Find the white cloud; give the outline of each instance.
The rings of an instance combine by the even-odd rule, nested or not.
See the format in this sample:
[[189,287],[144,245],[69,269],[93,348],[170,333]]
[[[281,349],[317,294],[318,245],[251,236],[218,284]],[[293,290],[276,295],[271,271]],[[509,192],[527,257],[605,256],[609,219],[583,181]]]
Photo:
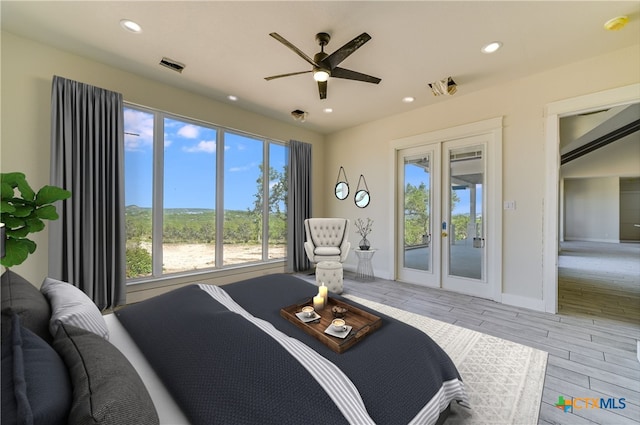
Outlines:
[[153,144],[153,116],[146,112],[129,109],[125,109],[124,113],[126,122],[124,145],[126,151],[141,151],[152,148]]
[[216,140],[210,141],[202,140],[197,145],[189,147],[183,147],[183,151],[191,153],[196,153],[200,152],[209,153],[216,153]]
[[185,125],[178,130],[177,134],[185,138],[194,139],[198,137],[199,133],[199,127],[195,126],[196,125],[187,124],[189,125]]

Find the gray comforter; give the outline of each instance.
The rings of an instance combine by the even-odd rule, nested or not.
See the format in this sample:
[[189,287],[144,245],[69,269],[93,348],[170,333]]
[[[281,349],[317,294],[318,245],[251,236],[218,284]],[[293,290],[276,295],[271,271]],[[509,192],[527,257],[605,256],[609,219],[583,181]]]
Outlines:
[[[466,404],[466,395],[458,372],[446,353],[423,332],[394,319],[360,306],[383,318],[382,327],[342,354],[337,354],[280,316],[279,309],[315,295],[317,287],[290,275],[279,274],[260,277],[222,287],[249,317],[233,312],[196,285],[179,289],[118,311],[116,315],[133,338],[192,424],[328,424],[373,422],[382,424],[435,423],[452,400]],[[366,411],[367,419],[345,414],[334,401],[341,396],[318,380],[280,343],[256,324],[262,321],[270,323],[269,328],[311,348],[313,352],[337,366],[343,375],[335,379],[356,387]]]

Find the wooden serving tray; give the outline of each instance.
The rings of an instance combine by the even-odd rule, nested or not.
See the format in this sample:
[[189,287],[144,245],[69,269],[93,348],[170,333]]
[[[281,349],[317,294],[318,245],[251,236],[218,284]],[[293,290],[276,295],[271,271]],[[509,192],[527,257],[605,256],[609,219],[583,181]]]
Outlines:
[[[305,305],[313,305],[312,298],[303,301],[281,309],[280,315],[308,334],[312,336],[337,353],[342,353],[382,326],[382,322],[381,318],[345,302],[334,298],[329,297],[326,307],[320,311],[316,311],[321,317],[315,321],[306,323],[300,320],[296,315]],[[334,318],[331,310],[335,305],[347,308],[347,313],[343,318],[348,325],[353,327],[348,336],[341,338],[332,336],[324,332],[330,325]]]

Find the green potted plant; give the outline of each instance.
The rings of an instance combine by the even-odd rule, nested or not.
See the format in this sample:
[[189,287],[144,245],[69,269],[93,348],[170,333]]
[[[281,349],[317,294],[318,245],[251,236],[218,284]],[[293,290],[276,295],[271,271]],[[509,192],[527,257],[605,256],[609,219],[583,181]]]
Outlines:
[[25,174],[17,172],[0,174],[1,191],[0,220],[4,224],[6,234],[4,258],[0,259],[0,264],[8,268],[20,264],[25,261],[29,254],[35,252],[37,244],[26,237],[31,233],[38,232],[44,229],[45,225],[44,220],[55,220],[59,218],[54,203],[71,197],[71,192],[55,186],[46,185],[36,192],[31,188],[26,179]]

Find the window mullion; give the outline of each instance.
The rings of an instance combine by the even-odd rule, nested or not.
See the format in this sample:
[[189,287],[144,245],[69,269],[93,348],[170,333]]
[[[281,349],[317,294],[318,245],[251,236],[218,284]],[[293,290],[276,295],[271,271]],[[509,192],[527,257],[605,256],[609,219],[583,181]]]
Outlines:
[[263,193],[262,230],[262,260],[267,261],[269,257],[269,229],[270,195],[269,191],[270,181],[269,183],[270,175],[269,144],[269,141],[263,140],[263,185],[262,189]]
[[215,204],[216,216],[215,261],[215,265],[217,269],[223,266],[224,227],[224,169],[224,162],[225,140],[224,136],[225,132],[218,129],[216,136],[216,197]]
[[160,113],[154,113],[154,138],[153,161],[153,195],[152,202],[153,206],[152,211],[152,250],[153,276],[158,277],[162,276],[163,272],[163,221],[164,211],[163,207],[164,181],[164,116]]

